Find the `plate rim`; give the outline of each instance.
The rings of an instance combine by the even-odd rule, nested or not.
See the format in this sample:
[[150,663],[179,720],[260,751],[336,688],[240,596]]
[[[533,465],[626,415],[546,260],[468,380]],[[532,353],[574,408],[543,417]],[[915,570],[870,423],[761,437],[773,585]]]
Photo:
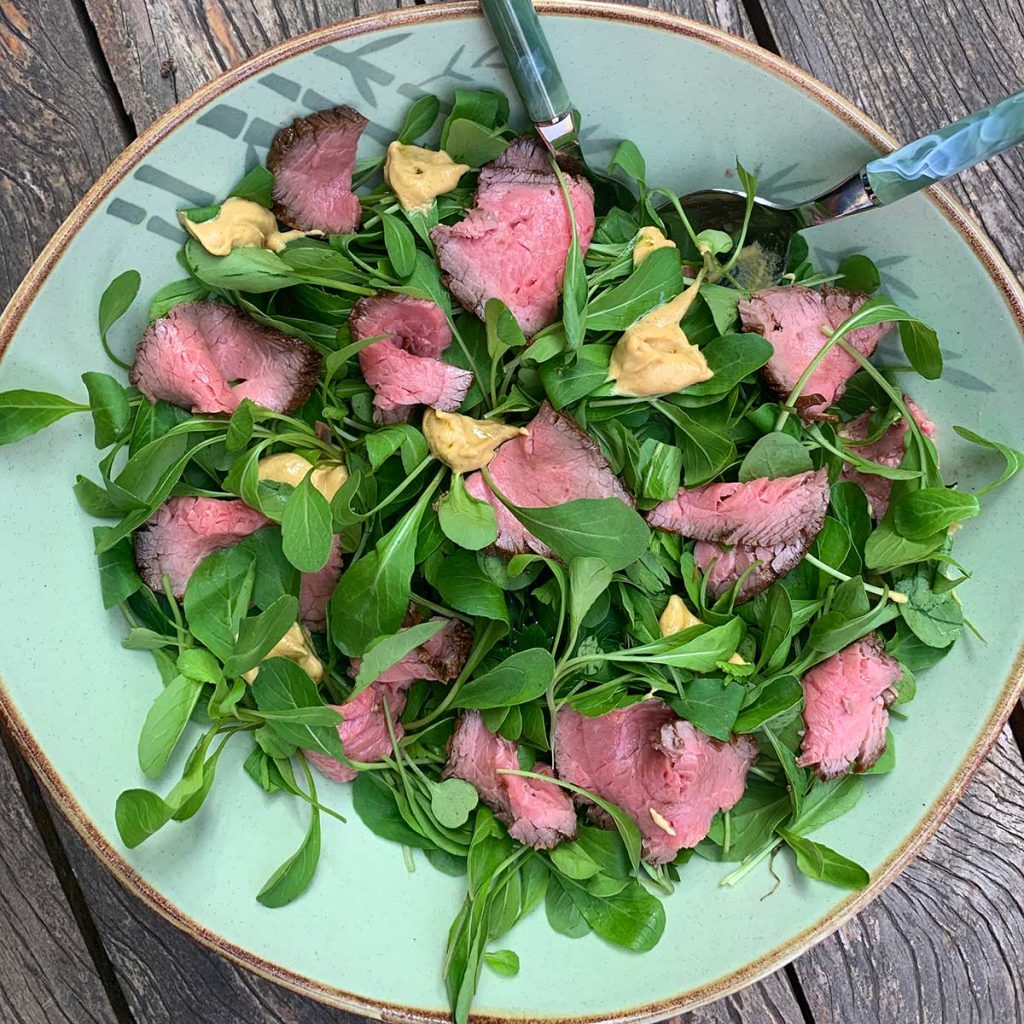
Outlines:
[[[393,27],[482,16],[475,0],[457,0],[369,14],[318,28],[280,43],[219,74],[155,120],[107,168],[68,215],[26,273],[0,317],[0,361],[5,354],[32,302],[80,229],[112,191],[153,148],[196,113],[236,85],[290,58],[321,46]],[[865,889],[846,898],[811,925],[748,964],[670,998],[604,1014],[535,1018],[546,1024],[642,1024],[687,1011],[746,987],[792,960],[857,914],[887,888],[948,817],[1000,734],[1005,721],[1024,691],[1024,651],[1022,647],[971,749],[906,840],[890,853]],[[241,967],[297,993],[333,1007],[398,1024],[439,1024],[450,1020],[449,1013],[373,999],[287,969],[217,934],[181,910],[147,881],[95,827],[26,724],[0,676],[0,719],[65,818],[108,872],[142,902],[195,941]],[[851,102],[787,60],[727,31],[667,12],[591,0],[535,0],[538,13],[622,22],[661,29],[713,46],[790,82],[884,152],[898,147],[897,140]],[[959,202],[942,187],[933,187],[924,194],[963,238],[1000,292],[1024,339],[1024,291],[997,249]],[[499,1024],[524,1018],[511,1015],[473,1013],[472,1024]]]

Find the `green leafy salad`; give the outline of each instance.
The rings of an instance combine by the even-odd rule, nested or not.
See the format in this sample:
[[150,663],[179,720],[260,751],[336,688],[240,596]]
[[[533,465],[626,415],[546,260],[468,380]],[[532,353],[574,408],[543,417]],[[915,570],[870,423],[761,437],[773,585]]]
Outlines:
[[[798,235],[783,273],[767,276],[756,247],[716,230],[694,232],[672,192],[648,184],[643,156],[622,141],[608,170],[636,195],[631,208],[598,209],[589,245],[571,201],[572,173],[549,162],[570,227],[557,318],[528,337],[507,305],[491,296],[477,316],[452,300],[431,233],[461,222],[474,205],[479,172],[517,139],[505,96],[460,89],[437,136],[442,103],[429,95],[415,101],[397,138],[406,147],[426,137],[470,170],[428,204],[406,210],[382,175],[384,159],[360,159],[351,180],[362,212],[353,234],[297,233],[276,250],[249,244],[215,256],[191,236],[180,251],[181,280],[147,283],[151,325],[187,303],[209,304],[314,352],[316,376],[299,408],[278,412],[246,396],[231,412],[197,413],[131,388],[109,342],[144,284],[133,269],[114,279],[99,302],[99,341],[118,369],[84,373],[80,399],[22,390],[0,393],[0,443],[14,443],[73,413],[90,413],[101,460],[73,489],[93,527],[103,605],[124,615],[126,649],[151,651],[160,676],[138,680],[154,697],[139,736],[139,765],[153,788],[126,788],[116,803],[116,824],[128,848],[200,814],[229,744],[255,787],[306,804],[309,829],[255,897],[269,909],[292,903],[312,885],[321,853],[321,823],[349,788],[358,827],[403,846],[407,869],[465,877],[441,964],[455,1020],[465,1022],[482,969],[514,976],[520,959],[502,940],[517,921],[541,907],[553,929],[570,939],[588,934],[639,952],[660,941],[671,896],[693,856],[722,864],[720,885],[734,885],[769,857],[792,856],[799,871],[833,886],[861,888],[870,881],[864,868],[811,837],[817,828],[853,808],[878,774],[895,770],[899,724],[915,695],[915,676],[941,660],[969,623],[957,588],[971,573],[953,555],[953,532],[1022,467],[1023,454],[958,426],[955,432],[1006,468],[975,494],[944,483],[932,427],[903,392],[910,377],[939,378],[943,361],[935,331],[881,294],[878,268],[864,255],[816,269]],[[349,330],[354,305],[379,294],[430,300],[452,338],[440,361],[473,375],[456,414],[411,405],[383,422],[360,356],[388,337]],[[560,715],[582,730],[654,707],[667,723],[644,751],[680,771],[680,806],[637,808],[561,769]],[[140,572],[140,538],[176,499],[219,502],[251,518],[250,528],[204,550],[182,590]],[[748,329],[744,303],[767,288],[820,303],[837,294],[866,294],[842,320],[817,330],[817,350],[783,394],[772,376],[773,332]],[[811,684],[826,716],[829,679],[845,680],[850,652],[887,667],[889,683],[864,703],[878,740],[871,756],[854,751],[827,770],[806,748],[814,727]],[[672,508],[716,520],[730,495],[762,495],[764,515],[790,495],[787,481],[820,488],[814,527],[761,542],[663,525]],[[584,452],[611,489],[551,503],[518,499],[501,465],[539,448],[541,422]],[[658,327],[665,354],[691,359],[700,379],[665,393],[628,394],[612,374],[620,341],[661,307],[686,293],[685,311]],[[693,835],[681,823],[691,785],[669,740],[714,773],[721,758],[746,751],[733,800],[712,805]],[[893,325],[908,366],[878,368],[855,339],[880,324]],[[832,400],[808,415],[808,381],[839,352],[854,363]],[[335,560],[322,628],[300,626],[306,581]],[[489,451],[468,470],[441,450],[442,429],[467,431]],[[257,165],[231,194],[271,210],[275,175]],[[482,768],[445,767],[471,721],[491,760]],[[510,826],[539,807],[571,818],[554,839]],[[173,752],[191,743],[180,779],[164,778]],[[221,206],[182,212],[193,226],[215,221]],[[756,181],[739,166],[749,217]],[[291,478],[263,471],[276,456]],[[529,537],[516,552],[501,536]],[[732,579],[714,575],[735,561]]]

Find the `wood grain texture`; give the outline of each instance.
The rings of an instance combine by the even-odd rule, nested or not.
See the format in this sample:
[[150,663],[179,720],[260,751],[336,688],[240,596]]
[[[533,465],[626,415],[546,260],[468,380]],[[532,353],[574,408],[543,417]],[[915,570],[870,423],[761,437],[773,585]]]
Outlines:
[[22,1024],[114,1024],[115,1018],[86,947],[25,802],[5,750],[0,746],[0,863],[0,1021]]
[[0,308],[4,305],[38,251],[93,181],[129,141],[102,67],[89,45],[72,0],[0,0],[0,125],[0,234],[5,239],[0,251]]
[[[856,103],[902,141],[908,141],[1022,88],[1024,81],[1019,58],[1024,49],[1024,6],[1020,0],[976,0],[970,3],[949,3],[945,0],[916,0],[911,4],[886,4],[874,0],[765,0],[763,6],[780,52]],[[952,180],[948,186],[965,203],[998,246],[1018,276],[1024,281],[1024,205],[1019,201],[1024,188],[1024,151],[1020,147]]]
[[1024,856],[1020,837],[1024,834],[1024,767],[1019,749],[1007,727],[991,757],[983,765],[966,796],[932,842],[882,896],[836,934],[795,962],[795,968],[817,1024],[899,1024],[916,1021],[932,1024],[986,1024],[1024,1020]]
[[[408,0],[243,0],[84,0],[105,57],[129,116],[139,131],[169,107],[221,71],[285,39],[357,15],[414,5]],[[654,6],[716,25],[734,33],[751,36],[740,0],[659,0]]]
[[[62,841],[85,891],[106,948],[117,968],[121,985],[139,1024],[248,1024],[263,1020],[294,1024],[358,1024],[363,1018],[320,1005],[238,968],[195,943],[142,904],[107,873],[54,808]],[[783,971],[739,993],[689,1014],[672,1018],[672,1024],[789,1024],[800,1019],[799,1008]]]

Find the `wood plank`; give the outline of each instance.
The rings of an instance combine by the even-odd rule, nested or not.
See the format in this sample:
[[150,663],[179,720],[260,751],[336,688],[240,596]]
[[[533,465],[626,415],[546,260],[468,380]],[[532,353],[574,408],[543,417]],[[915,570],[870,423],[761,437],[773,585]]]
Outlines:
[[[912,4],[880,4],[872,0],[765,0],[764,8],[780,52],[856,103],[904,142],[1022,88],[1018,55],[1024,51],[1024,8],[1019,0],[990,0],[951,4],[943,0],[920,0]],[[1024,150],[1019,148],[965,173],[948,185],[969,208],[1024,281],[1024,208],[1018,200],[1024,188]]]
[[[926,851],[874,906],[794,965],[819,1021],[916,1019],[932,1021],[1021,1019],[1024,1002],[1019,972],[1006,967],[1024,961],[1024,884],[1020,866],[1024,861],[1024,837],[1020,813],[1020,752],[1007,729],[963,802]],[[1017,62],[1005,58],[1024,49],[1024,8],[1018,0],[949,5],[940,0],[927,0],[911,5],[880,5],[870,0],[764,0],[765,15],[779,52],[858,104],[899,139],[908,140],[1022,87]],[[1024,185],[1024,151],[1018,148],[947,183],[987,232],[1018,276],[1024,280],[1024,211],[1017,200]],[[1007,804],[1001,812],[991,804],[994,792]],[[1001,813],[1017,827],[1004,828],[996,818]]]
[[257,1021],[300,1021],[304,1024],[354,1024],[362,1018],[318,1004],[233,965],[201,946],[141,903],[107,872],[55,808],[53,814],[70,861],[79,878],[107,950],[116,968],[126,999],[140,1024],[250,1024]]
[[[256,1020],[301,1021],[305,1024],[358,1024],[363,1018],[317,1004],[239,968],[195,943],[128,893],[108,874],[57,811],[53,809],[63,844],[86,893],[107,950],[116,966],[124,993],[138,1020],[147,1024],[251,1024]],[[801,1019],[799,1008],[785,973],[781,971],[735,995],[683,1016],[671,1018],[672,1024],[790,1024]]]
[[1024,832],[1024,764],[1009,729],[1005,729],[993,754],[983,765],[966,796],[931,843],[881,897],[835,935],[804,955],[794,965],[817,1024],[917,1021],[948,1024],[1024,1020],[1024,978],[1019,967],[1024,960],[1024,874],[1021,837]]
[[39,250],[88,187],[129,140],[104,72],[92,53],[72,0],[0,0],[0,110],[5,111],[0,158],[0,234],[5,239],[0,251],[0,308],[4,305]]
[[116,1019],[97,972],[20,789],[10,759],[0,745],[0,841],[0,1020],[22,1024],[115,1024]]
[[[99,41],[129,115],[139,131],[170,106],[225,69],[289,37],[360,14],[369,14],[412,4],[411,0],[280,0],[177,0],[155,4],[145,0],[85,0],[86,7],[95,25]],[[654,5],[752,37],[740,0],[661,0]]]

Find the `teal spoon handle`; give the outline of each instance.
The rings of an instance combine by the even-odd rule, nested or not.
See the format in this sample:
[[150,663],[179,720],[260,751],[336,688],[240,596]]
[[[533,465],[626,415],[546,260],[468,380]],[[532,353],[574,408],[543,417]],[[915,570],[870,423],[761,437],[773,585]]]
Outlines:
[[530,120],[537,125],[550,124],[563,118],[571,112],[570,98],[536,13],[530,0],[481,0],[481,7],[494,35],[518,92],[525,106]]
[[864,173],[878,205],[888,205],[990,158],[1024,141],[1024,89],[867,164]]

